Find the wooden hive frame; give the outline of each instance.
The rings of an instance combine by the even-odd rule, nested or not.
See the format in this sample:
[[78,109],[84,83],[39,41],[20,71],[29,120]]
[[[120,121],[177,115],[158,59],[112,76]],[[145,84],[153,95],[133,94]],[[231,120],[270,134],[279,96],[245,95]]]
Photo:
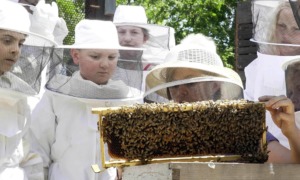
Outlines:
[[[136,107],[144,107],[148,104],[141,104],[143,105],[121,107],[101,108],[95,108],[92,112],[99,115],[100,142],[101,155],[101,159],[102,167],[105,168],[120,166],[132,166],[144,164],[158,163],[171,162],[207,162],[211,161],[218,162],[237,162],[244,159],[241,154],[226,154],[204,155],[177,156],[160,156],[154,157],[149,160],[138,159],[131,159],[129,160],[123,157],[118,157],[115,159],[108,161],[105,158],[104,152],[105,152],[104,146],[105,142],[105,138],[102,130],[103,126],[103,120],[106,116],[114,114],[119,114],[121,113],[130,114],[134,113],[137,109]],[[184,105],[176,103],[168,103],[162,105],[159,110],[160,112],[165,113],[183,112],[196,111],[195,104],[188,103]],[[257,103],[245,101],[240,101],[251,106],[255,106],[260,108],[262,117],[261,122],[263,132],[260,141],[260,145],[259,149],[263,152],[262,155],[266,150],[267,145],[266,142],[266,133],[265,118],[264,114],[265,112],[263,103]],[[236,101],[225,101],[228,102],[238,102]],[[263,159],[266,160],[267,156]],[[115,153],[112,157],[114,158]]]

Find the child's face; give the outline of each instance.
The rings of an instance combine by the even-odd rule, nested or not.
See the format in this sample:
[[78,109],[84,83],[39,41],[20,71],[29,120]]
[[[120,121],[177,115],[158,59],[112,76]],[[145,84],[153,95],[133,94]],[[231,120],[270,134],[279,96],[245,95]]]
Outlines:
[[17,61],[19,57],[21,50],[21,48],[25,40],[26,36],[23,34],[11,31],[3,30],[0,29],[0,75],[10,70],[12,67]]
[[[220,88],[219,84],[216,82],[195,82],[197,83],[192,83],[180,85],[172,87],[169,88],[170,95],[172,99],[176,102],[182,103],[183,102],[192,102],[208,100],[213,100],[215,94]],[[203,76],[203,74],[199,71],[185,68],[175,69],[172,76],[172,80],[180,80]]]
[[[284,8],[286,9],[281,10],[278,16],[278,19],[276,27],[276,35],[278,43],[293,44],[300,44],[300,31],[298,26],[295,20],[292,10],[290,9]],[[284,46],[278,46],[278,49],[280,53],[280,55],[296,55],[300,54],[300,47]]]
[[300,83],[299,79],[300,75],[300,68],[297,70],[293,71],[289,73],[288,73],[286,82],[287,86],[287,97],[291,99],[294,104],[295,108],[295,111],[300,111]]
[[146,41],[147,40],[142,29],[143,28],[132,26],[118,26],[117,28],[119,40],[120,45],[130,47],[142,47],[142,46]]
[[[123,46],[128,47],[132,47],[139,48],[143,46],[143,45],[147,40],[147,38],[142,29],[143,28],[132,26],[118,26],[117,28],[119,40],[120,45]],[[134,60],[141,56],[142,51],[135,51],[121,50],[120,53],[120,57],[123,59]]]
[[82,49],[80,50],[76,49],[72,49],[71,52],[72,57],[75,64],[79,65],[80,73],[83,78],[87,80],[89,80],[97,84],[106,84],[108,81],[112,76],[115,70],[117,64],[117,60],[119,55],[118,50],[114,50],[92,49]]

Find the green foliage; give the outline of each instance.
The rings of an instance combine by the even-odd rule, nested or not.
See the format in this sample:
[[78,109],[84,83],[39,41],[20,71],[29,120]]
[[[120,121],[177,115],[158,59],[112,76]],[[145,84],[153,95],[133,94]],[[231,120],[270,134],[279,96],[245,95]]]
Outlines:
[[74,30],[76,25],[80,20],[85,18],[84,8],[85,6],[85,1],[83,0],[75,0],[77,1],[69,0],[56,0],[56,2],[59,8],[59,16],[63,18],[66,22],[69,32],[67,36],[64,40],[64,44],[73,44],[75,39],[74,38]]
[[[236,0],[135,0],[131,1],[131,5],[142,5],[146,10],[149,23],[164,25],[173,27],[175,30],[176,43],[178,43],[186,36],[191,33],[201,33],[207,36],[213,37],[218,47],[218,51],[223,61],[225,66],[232,68],[234,67],[234,50],[235,10],[237,2]],[[122,4],[128,4],[128,0],[117,0],[117,5]]]

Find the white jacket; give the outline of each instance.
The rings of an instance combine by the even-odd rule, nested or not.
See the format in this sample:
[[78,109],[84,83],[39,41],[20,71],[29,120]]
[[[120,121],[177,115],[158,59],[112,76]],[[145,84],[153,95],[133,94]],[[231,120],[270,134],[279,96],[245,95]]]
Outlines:
[[131,104],[134,102],[103,100],[87,99],[83,99],[65,95],[46,90],[41,100],[37,105],[33,112],[33,120],[31,128],[32,133],[36,140],[34,147],[43,157],[45,170],[49,169],[49,180],[96,180],[103,179],[107,180],[116,178],[116,172],[115,168],[111,168],[99,174],[93,172],[91,165],[98,164],[101,169],[100,144],[100,135],[97,127],[98,115],[92,113],[92,108],[97,107],[120,106],[128,103]]
[[30,117],[29,119],[30,112],[29,107],[27,104],[27,99],[26,95],[13,91],[5,89],[0,88],[0,120],[1,124],[0,129],[0,180],[8,180],[12,179],[21,180],[42,180],[44,179],[42,158],[34,153],[30,152],[29,140],[27,135],[30,124]]
[[[276,96],[281,95],[286,95],[285,75],[284,71],[282,67],[283,63],[291,59],[293,59],[300,56],[279,56],[262,54],[258,52],[257,55],[258,57],[245,68],[246,86],[244,92],[244,98],[253,101],[258,101],[259,96],[270,95]],[[269,113],[270,112],[266,112],[266,124],[268,127],[268,131],[274,135],[279,141],[283,145],[289,149],[289,144],[287,139],[273,121]]]
[[275,95],[273,96],[281,95],[286,95],[285,77],[284,72],[282,68],[282,64],[288,60],[295,58],[300,56],[282,56],[270,55],[262,54],[258,52],[257,54],[257,58],[248,65],[245,69],[246,83],[244,93],[244,98],[250,100],[257,101],[260,96],[267,95]]

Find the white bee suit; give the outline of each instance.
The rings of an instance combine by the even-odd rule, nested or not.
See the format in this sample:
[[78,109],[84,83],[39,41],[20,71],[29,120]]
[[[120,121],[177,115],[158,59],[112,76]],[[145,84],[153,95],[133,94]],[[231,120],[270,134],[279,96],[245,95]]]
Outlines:
[[[291,59],[294,59],[300,56],[282,56],[270,55],[262,54],[257,52],[258,57],[245,68],[246,82],[246,87],[244,91],[244,98],[250,100],[257,101],[259,97],[266,95],[271,95],[275,96],[282,95],[286,95],[285,74],[282,68],[282,64]],[[266,115],[266,124],[268,127],[268,131],[272,134],[278,139],[281,144],[288,148],[289,148],[288,140],[287,139],[273,121],[269,112],[267,110]]]
[[[0,130],[0,180],[40,180],[44,179],[42,158],[38,155],[33,153],[30,151],[28,130],[30,125],[30,111],[29,107],[27,103],[27,96],[21,93],[13,91],[10,89],[4,89],[0,88],[0,119],[1,123]],[[1,76],[0,81],[2,87],[9,84],[12,88],[16,87],[24,89],[31,89],[22,80],[16,77],[9,72]],[[8,81],[3,82],[4,79],[8,80],[7,77],[14,83],[8,83]],[[13,85],[18,83],[18,86]]]
[[246,86],[244,91],[244,95],[245,99],[257,101],[260,96],[267,95],[274,95],[274,96],[286,94],[285,79],[284,72],[282,68],[282,64],[288,60],[293,59],[300,56],[284,56],[268,55],[257,52],[257,58],[248,65],[245,69],[246,82]]
[[[93,172],[91,165],[96,164],[101,166],[100,143],[100,136],[97,125],[99,119],[98,115],[92,113],[92,108],[97,107],[102,107],[117,106],[134,103],[118,100],[114,101],[110,99],[85,99],[46,90],[41,100],[37,105],[33,113],[33,121],[31,130],[36,139],[33,147],[42,155],[46,172],[49,170],[48,180],[55,180],[114,180],[116,177],[116,168],[110,168],[99,174]],[[68,88],[71,92],[75,88],[73,95],[78,95],[80,86],[87,87],[93,82],[82,79],[78,72],[75,77],[68,81],[63,88],[58,91],[62,92],[67,91]],[[94,85],[98,86],[97,91],[100,93],[106,86]],[[133,96],[129,90],[125,97],[129,97]],[[116,83],[111,79],[107,85]],[[137,99],[133,102],[139,102]]]

